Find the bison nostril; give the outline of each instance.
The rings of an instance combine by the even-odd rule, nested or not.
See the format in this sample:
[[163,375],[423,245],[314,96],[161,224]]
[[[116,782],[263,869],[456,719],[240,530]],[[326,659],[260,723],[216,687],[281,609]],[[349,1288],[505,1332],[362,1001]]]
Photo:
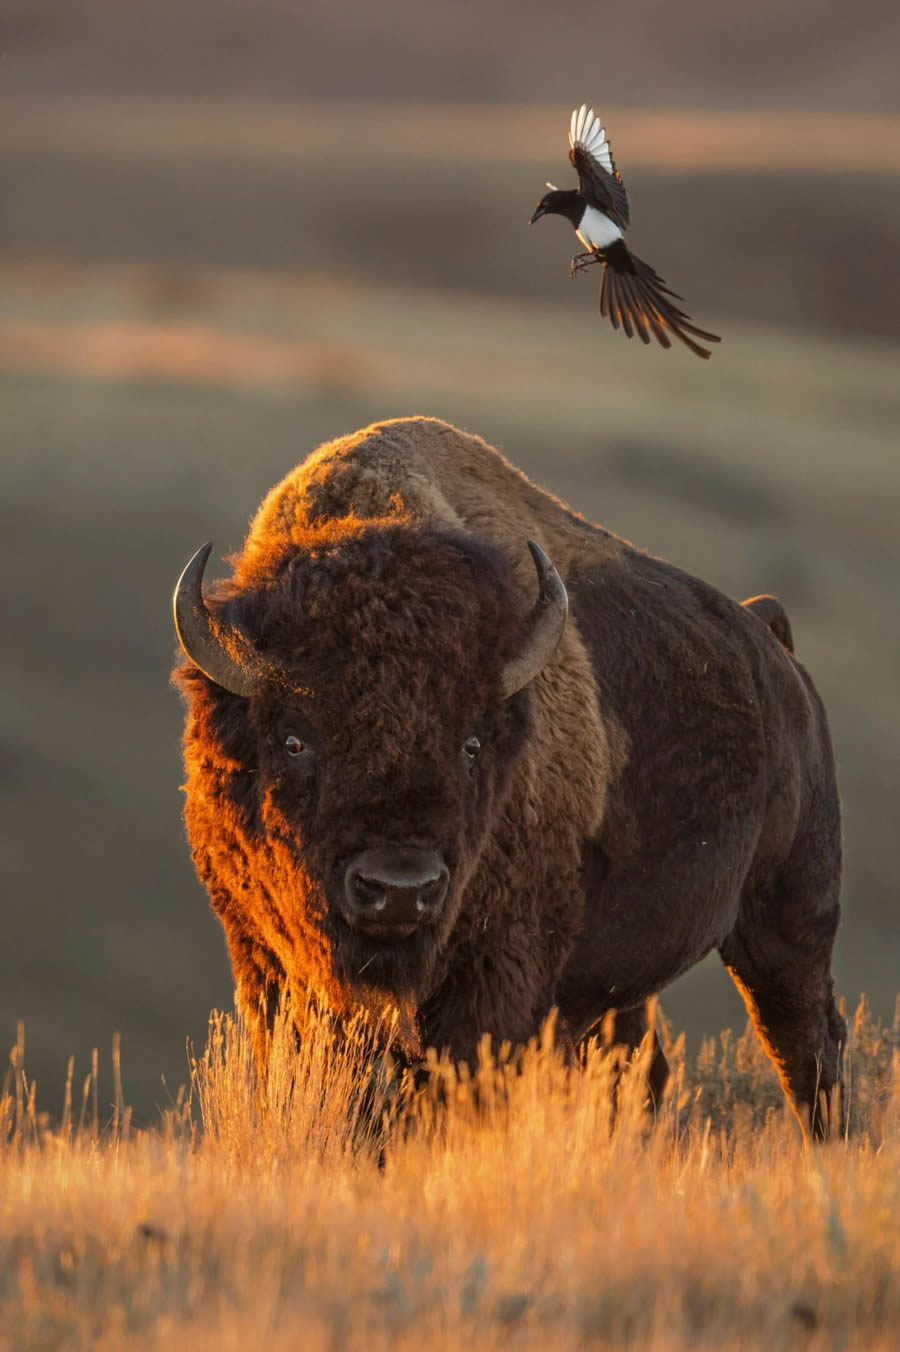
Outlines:
[[387,898],[384,883],[380,880],[356,873],[353,878],[353,890],[354,896],[360,907],[377,912],[381,911],[386,907]]
[[446,894],[449,876],[446,870],[442,870],[441,875],[423,884],[419,889],[416,904],[416,908],[419,913],[436,910],[442,903]]

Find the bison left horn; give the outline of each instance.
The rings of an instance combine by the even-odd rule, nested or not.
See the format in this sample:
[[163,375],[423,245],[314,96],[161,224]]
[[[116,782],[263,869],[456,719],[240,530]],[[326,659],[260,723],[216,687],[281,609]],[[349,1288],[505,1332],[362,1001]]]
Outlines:
[[527,543],[535,564],[539,585],[539,595],[526,624],[526,637],[520,653],[506,664],[502,679],[502,691],[504,698],[511,696],[531,681],[548,662],[561,641],[567,620],[568,602],[566,588],[551,561],[538,544],[530,539]]
[[248,642],[239,632],[216,622],[203,597],[202,582],[205,568],[213,543],[207,543],[199,549],[187,564],[178,581],[173,598],[175,626],[180,645],[189,659],[212,681],[233,694],[249,698],[259,681],[259,669],[250,652]]

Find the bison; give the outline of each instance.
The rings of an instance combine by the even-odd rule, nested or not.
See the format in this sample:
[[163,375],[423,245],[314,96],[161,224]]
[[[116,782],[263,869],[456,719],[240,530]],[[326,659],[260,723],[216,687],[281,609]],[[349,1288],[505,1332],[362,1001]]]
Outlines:
[[230,580],[203,595],[208,544],[188,563],[175,592],[176,627],[185,659],[175,674],[185,698],[186,826],[196,868],[223,925],[241,1005],[273,1014],[285,992],[299,1004],[319,990],[340,1019],[361,1010],[393,1016],[405,1058],[414,1063],[429,1045],[470,1061],[483,1034],[522,1045],[555,1007],[561,1037],[577,1048],[613,1009],[634,1041],[645,1001],[716,948],[735,980],[800,1118],[824,1135],[828,1092],[840,1081],[844,1025],[835,1005],[830,965],[839,912],[841,857],[839,800],[826,714],[805,668],[794,659],[788,618],[774,597],[738,605],[718,590],[590,523],[530,481],[484,441],[438,420],[416,417],[380,423],[324,445],[273,489],[259,509]]

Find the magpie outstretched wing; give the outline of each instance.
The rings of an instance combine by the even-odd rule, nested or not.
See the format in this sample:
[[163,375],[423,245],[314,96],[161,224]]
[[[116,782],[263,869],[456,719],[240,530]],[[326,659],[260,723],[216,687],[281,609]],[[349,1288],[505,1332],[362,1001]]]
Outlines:
[[630,214],[626,191],[615,165],[606,133],[594,111],[582,105],[580,109],[573,111],[569,131],[570,161],[579,175],[579,191],[589,204],[604,213],[623,231],[629,226]]

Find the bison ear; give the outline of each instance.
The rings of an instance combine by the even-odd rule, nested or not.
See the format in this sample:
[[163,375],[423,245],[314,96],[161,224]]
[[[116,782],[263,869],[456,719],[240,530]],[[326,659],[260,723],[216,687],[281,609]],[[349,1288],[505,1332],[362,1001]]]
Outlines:
[[175,627],[179,642],[186,655],[209,679],[229,692],[247,698],[254,692],[259,678],[259,665],[253,660],[246,638],[235,630],[224,626],[215,621],[204,600],[202,588],[203,573],[212,547],[211,541],[199,549],[187,564],[176,586],[173,598]]
[[508,698],[529,683],[549,661],[561,641],[567,620],[568,602],[566,589],[553,564],[538,544],[531,540],[527,542],[535,564],[539,585],[538,598],[525,625],[524,634],[519,653],[508,662],[503,672],[501,689],[504,698]]

